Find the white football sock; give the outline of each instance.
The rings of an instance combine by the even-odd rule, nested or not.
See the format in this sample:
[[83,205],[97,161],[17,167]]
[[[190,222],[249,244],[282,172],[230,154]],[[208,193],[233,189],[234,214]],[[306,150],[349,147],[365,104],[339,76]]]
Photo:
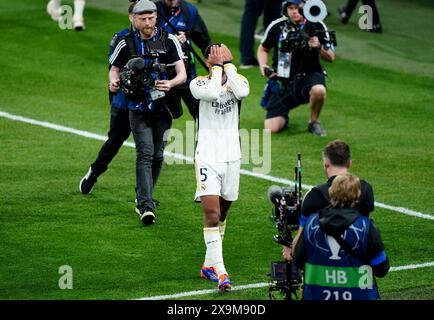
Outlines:
[[222,245],[222,241],[220,236],[219,227],[214,227],[210,228],[204,228],[204,238],[206,246],[205,262],[204,263],[205,266],[209,267],[211,266],[215,268],[217,275],[227,274],[224,264],[223,260]]
[[85,0],[75,0],[74,3],[74,19],[83,19],[83,15],[85,4]]

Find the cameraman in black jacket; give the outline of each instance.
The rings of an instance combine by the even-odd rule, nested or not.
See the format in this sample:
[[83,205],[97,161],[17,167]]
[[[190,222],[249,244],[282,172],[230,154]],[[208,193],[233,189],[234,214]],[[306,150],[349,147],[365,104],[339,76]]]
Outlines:
[[[288,123],[288,114],[290,110],[304,103],[310,103],[311,114],[308,126],[308,131],[318,136],[326,136],[326,132],[319,121],[319,116],[326,99],[325,77],[320,62],[320,57],[331,63],[335,58],[334,49],[325,25],[321,22],[312,23],[306,20],[298,9],[302,7],[303,1],[299,0],[290,0],[284,2],[282,6],[283,17],[272,22],[266,30],[261,44],[258,48],[257,53],[261,73],[269,78],[261,104],[267,111],[264,127],[274,133],[281,131]],[[272,72],[267,65],[269,51],[274,48]]]

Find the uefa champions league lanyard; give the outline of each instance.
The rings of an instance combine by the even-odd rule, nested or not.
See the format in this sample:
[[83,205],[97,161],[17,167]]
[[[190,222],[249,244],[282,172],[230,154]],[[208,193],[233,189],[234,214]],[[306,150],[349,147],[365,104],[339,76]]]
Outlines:
[[167,31],[169,24],[169,22],[173,24],[173,25],[177,25],[177,23],[174,23],[175,18],[176,18],[180,15],[181,11],[181,7],[178,7],[178,10],[168,19],[168,23],[167,21],[163,26]]
[[[144,40],[141,38],[140,33],[141,32],[137,32],[135,37],[136,47],[136,48],[138,47],[137,45],[139,41],[140,45],[141,55],[142,57],[144,56],[146,51],[147,51],[145,47]],[[158,37],[158,34],[159,32],[157,27],[156,26],[154,30],[155,34],[147,41],[156,41]]]

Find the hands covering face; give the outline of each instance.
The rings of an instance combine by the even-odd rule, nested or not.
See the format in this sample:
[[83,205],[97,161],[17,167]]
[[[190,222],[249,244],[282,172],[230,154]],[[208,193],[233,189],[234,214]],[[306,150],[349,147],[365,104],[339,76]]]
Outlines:
[[210,53],[208,57],[208,61],[211,65],[218,64],[222,65],[223,63],[224,62],[233,60],[233,57],[229,49],[223,44],[221,45],[213,45],[210,50]]

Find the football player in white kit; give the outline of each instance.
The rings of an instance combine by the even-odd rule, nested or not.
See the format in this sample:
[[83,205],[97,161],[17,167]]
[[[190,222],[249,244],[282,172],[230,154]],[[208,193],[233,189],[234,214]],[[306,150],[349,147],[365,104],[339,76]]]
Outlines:
[[235,65],[231,62],[233,58],[231,52],[224,44],[210,46],[206,52],[207,60],[210,71],[208,77],[200,76],[191,81],[190,88],[193,96],[200,101],[197,125],[195,159],[196,178],[197,182],[196,200],[201,201],[204,213],[204,238],[206,245],[205,260],[199,274],[204,278],[218,283],[218,289],[223,292],[231,290],[231,283],[223,261],[222,246],[228,210],[232,202],[238,199],[241,155],[239,128],[240,101],[249,95],[249,84],[246,78],[238,74]]

